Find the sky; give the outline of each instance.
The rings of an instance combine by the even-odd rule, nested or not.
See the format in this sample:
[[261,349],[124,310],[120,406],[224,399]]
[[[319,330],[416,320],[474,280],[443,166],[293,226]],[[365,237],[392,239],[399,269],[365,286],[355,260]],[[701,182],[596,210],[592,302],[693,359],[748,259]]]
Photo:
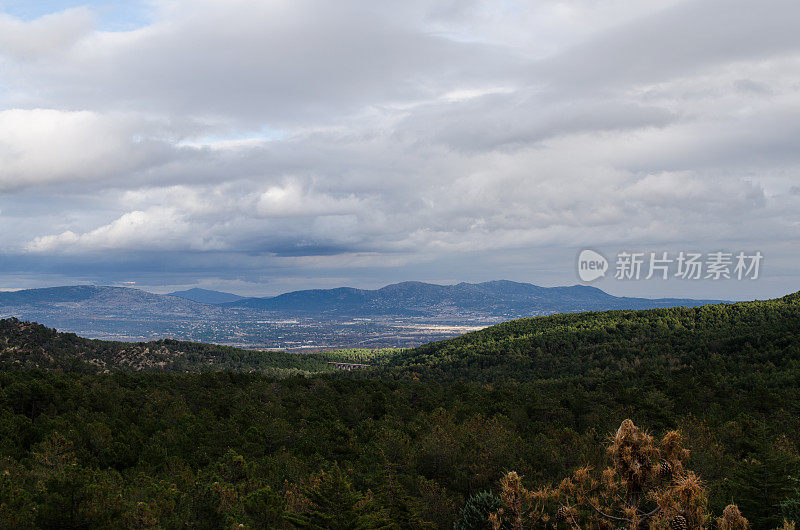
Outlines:
[[507,279],[549,286],[579,284],[576,262],[581,249],[595,249],[613,263],[620,252],[762,253],[758,279],[616,279],[612,272],[590,284],[618,295],[741,299],[768,298],[800,290],[800,71],[800,4],[794,0],[668,0],[404,1],[298,0],[0,1],[0,290],[74,284],[131,285],[158,292],[198,286],[253,296],[342,285],[370,288],[405,280],[451,283]]

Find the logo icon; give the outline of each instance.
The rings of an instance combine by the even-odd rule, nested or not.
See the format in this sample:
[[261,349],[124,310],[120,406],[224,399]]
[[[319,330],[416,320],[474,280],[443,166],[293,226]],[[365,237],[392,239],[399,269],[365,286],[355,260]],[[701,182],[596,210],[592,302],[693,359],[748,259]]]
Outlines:
[[609,266],[606,258],[598,252],[589,249],[585,249],[580,252],[578,259],[578,275],[581,281],[586,282],[590,282],[604,276]]

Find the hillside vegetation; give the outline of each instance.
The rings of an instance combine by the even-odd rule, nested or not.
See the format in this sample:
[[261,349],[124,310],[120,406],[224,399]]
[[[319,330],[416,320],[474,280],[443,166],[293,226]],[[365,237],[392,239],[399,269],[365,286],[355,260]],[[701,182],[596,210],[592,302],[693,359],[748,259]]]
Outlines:
[[433,380],[506,381],[550,380],[565,377],[587,380],[637,376],[652,372],[675,376],[703,371],[743,372],[746,365],[763,369],[794,368],[800,355],[800,294],[793,294],[776,300],[658,309],[643,311],[614,311],[564,314],[510,321],[449,340],[423,345],[394,358],[391,365],[395,373]]
[[0,368],[36,368],[61,372],[92,373],[115,371],[137,372],[144,371],[183,372],[231,371],[238,372],[255,372],[281,377],[301,374],[308,375],[333,372],[332,362],[383,365],[402,350],[389,348],[381,349],[345,349],[303,354],[275,351],[249,350],[226,346],[168,339],[148,342],[126,342],[86,339],[71,333],[62,333],[33,322],[25,322],[13,319],[0,319]]
[[[661,529],[681,518],[691,528],[738,528],[733,508],[717,524],[712,517],[734,502],[754,528],[775,528],[800,514],[800,332],[800,297],[794,295],[775,300],[693,308],[572,314],[513,321],[454,339],[374,358],[359,350],[340,354],[377,366],[355,371],[278,378],[260,373],[236,373],[236,363],[217,363],[225,372],[178,373],[150,370],[111,369],[111,373],[88,373],[87,359],[108,359],[102,370],[117,366],[120,344],[89,341],[8,320],[2,326],[4,369],[0,374],[0,527],[232,528],[240,524],[250,528],[453,528],[474,528],[469,521],[508,520],[513,495],[525,492],[526,502],[536,503],[537,527],[574,527],[572,517],[589,517],[595,510],[583,491],[593,491],[595,472],[633,462],[661,497],[673,503],[659,510],[652,499],[638,499]],[[331,357],[270,353],[271,369],[290,370],[289,361],[325,363]],[[195,345],[198,360],[242,354],[241,350]],[[192,359],[189,344],[165,341],[166,355]],[[607,491],[630,491],[630,481],[612,479]],[[655,436],[658,444],[624,424],[626,417]],[[609,434],[615,433],[613,459],[609,465],[605,452]],[[691,513],[674,504],[684,493],[691,499]],[[666,466],[671,474],[654,475]]]
[[324,355],[300,355],[277,351],[254,351],[225,346],[166,339],[157,341],[135,343],[86,339],[71,333],[61,333],[38,324],[11,319],[1,319],[0,324],[0,365],[77,372],[120,371],[149,371],[186,372],[221,370],[244,371],[257,371],[274,375],[287,375],[295,373],[317,373],[331,370]]

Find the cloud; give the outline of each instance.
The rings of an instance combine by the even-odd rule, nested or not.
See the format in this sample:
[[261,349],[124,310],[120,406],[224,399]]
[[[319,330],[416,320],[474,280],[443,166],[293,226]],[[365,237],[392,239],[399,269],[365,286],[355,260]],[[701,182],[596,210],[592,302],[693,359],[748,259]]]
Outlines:
[[273,186],[259,194],[256,206],[257,215],[265,217],[299,217],[355,214],[370,205],[352,195],[340,198],[336,198],[325,194],[316,194],[302,190],[298,184],[291,182],[283,186]]
[[225,247],[222,243],[209,238],[203,234],[196,233],[180,213],[168,208],[152,208],[146,211],[136,211],[128,212],[112,222],[83,234],[78,234],[69,230],[57,235],[38,236],[24,248],[31,253],[69,253],[92,252],[123,249],[128,250],[219,250]]
[[798,39],[792,19],[800,14],[800,6],[791,0],[769,0],[757,6],[746,0],[713,0],[683,2],[600,33],[545,62],[535,73],[551,79],[556,89],[581,92],[650,83],[693,75],[701,75],[709,69],[725,63],[763,59],[797,51]]
[[669,109],[655,105],[610,98],[604,100],[590,99],[578,99],[566,101],[550,101],[532,91],[526,94],[515,91],[510,94],[490,94],[452,102],[447,98],[448,104],[430,104],[407,117],[397,129],[397,133],[410,140],[438,143],[461,150],[480,150],[491,151],[502,147],[527,146],[560,136],[579,133],[620,131],[650,127],[662,127],[674,121],[676,117]]
[[44,56],[61,54],[67,51],[83,38],[89,35],[93,28],[94,18],[91,12],[85,8],[73,8],[57,13],[46,15],[32,21],[26,22],[10,16],[0,13],[0,57],[5,56],[13,59],[28,60],[35,60]]
[[151,133],[151,126],[142,118],[125,114],[104,115],[89,111],[62,111],[50,109],[12,109],[0,111],[0,190],[12,190],[29,186],[75,180],[80,181],[110,178],[163,163],[175,149],[162,141],[141,135]]
[[176,114],[227,124],[230,120],[256,127],[262,120],[287,126],[297,119],[328,119],[361,109],[365,103],[374,105],[428,97],[460,86],[466,78],[478,83],[506,75],[500,66],[514,59],[487,45],[456,43],[423,30],[396,24],[388,11],[366,8],[358,2],[329,2],[277,0],[269,2],[200,0],[162,2],[155,23],[129,32],[95,32],[72,49],[44,64],[19,63],[19,83],[41,89],[62,101],[79,102],[90,96],[101,107]]
[[[800,119],[800,36],[794,29],[799,7],[787,0],[751,2],[546,0],[535,4],[414,0],[390,6],[375,2],[164,0],[152,2],[151,21],[128,31],[97,30],[90,10],[67,11],[30,21],[0,16],[0,63],[5,71],[0,92],[0,182],[0,239],[9,262],[30,265],[37,256],[112,275],[132,266],[195,279],[242,277],[256,283],[276,275],[329,272],[340,283],[344,273],[365,282],[367,271],[394,267],[398,275],[430,278],[427,272],[492,267],[494,277],[521,270],[522,252],[588,245],[655,245],[720,246],[731,240],[748,247],[800,240],[797,145]],[[542,270],[563,267],[542,257]],[[471,255],[491,256],[473,264]]]
[[[233,248],[284,255],[326,254],[346,250],[348,242],[352,242],[355,217],[368,206],[367,201],[350,196],[338,198],[304,188],[297,181],[288,181],[281,185],[243,193],[243,189],[224,185],[206,187],[200,190],[183,186],[144,189],[125,193],[122,199],[129,206],[146,205],[144,210],[133,210],[108,223],[84,232],[69,229],[57,234],[38,236],[23,245],[27,253],[94,253],[112,250],[139,251],[227,251]],[[297,225],[295,220],[306,218],[306,224]]]

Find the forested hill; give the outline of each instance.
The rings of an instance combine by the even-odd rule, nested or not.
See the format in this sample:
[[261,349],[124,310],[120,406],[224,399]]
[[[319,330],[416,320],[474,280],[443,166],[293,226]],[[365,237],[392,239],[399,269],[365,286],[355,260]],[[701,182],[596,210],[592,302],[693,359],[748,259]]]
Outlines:
[[734,371],[745,370],[747,366],[780,367],[800,361],[800,292],[778,299],[730,304],[720,304],[689,308],[682,307],[634,311],[613,311],[566,314],[510,321],[449,340],[423,345],[394,358],[389,369],[392,375],[431,380],[516,381],[570,377],[586,380],[602,378],[612,375],[641,373],[654,370],[672,373],[717,368]]
[[[0,528],[378,528],[480,528],[508,497],[500,480],[510,471],[518,472],[527,488],[545,488],[562,496],[542,505],[551,522],[576,500],[564,477],[586,475],[586,465],[605,476],[605,439],[630,418],[674,449],[676,435],[689,452],[687,464],[703,481],[694,480],[655,452],[646,467],[676,474],[657,479],[680,488],[690,484],[703,524],[685,525],[684,504],[662,508],[660,528],[744,528],[714,524],[712,517],[734,501],[755,530],[780,528],[783,519],[800,520],[800,295],[775,300],[693,308],[570,314],[519,320],[394,355],[389,364],[332,375],[273,378],[269,374],[302,372],[328,368],[323,354],[306,355],[260,352],[174,341],[129,344],[88,340],[16,320],[0,320]],[[584,528],[596,528],[597,507],[592,504],[579,513]],[[643,497],[646,514],[659,512],[651,498]],[[624,510],[600,511],[618,518],[629,512]],[[6,369],[17,366],[48,369]]]
[[39,324],[12,319],[0,319],[0,367],[15,367],[47,369],[66,372],[131,371],[149,371],[192,372],[212,370],[257,371],[274,375],[284,375],[301,372],[305,373],[329,371],[328,363],[318,355],[299,355],[277,351],[253,351],[218,345],[172,340],[164,340],[134,343],[86,339],[71,333],[62,333]]

